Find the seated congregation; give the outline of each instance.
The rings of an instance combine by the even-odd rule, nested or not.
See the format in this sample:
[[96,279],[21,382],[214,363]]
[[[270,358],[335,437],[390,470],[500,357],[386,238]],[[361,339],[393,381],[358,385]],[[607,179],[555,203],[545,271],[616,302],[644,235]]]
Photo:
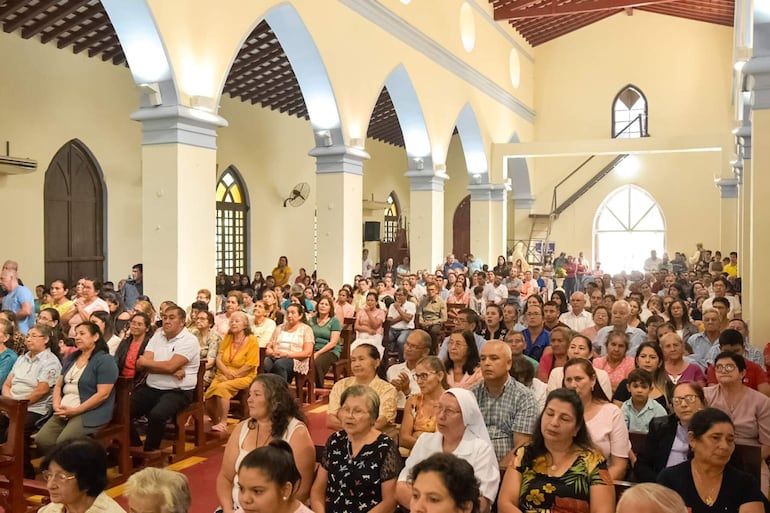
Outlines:
[[[84,277],[72,288],[61,278],[40,290],[38,301],[20,282],[17,263],[7,261],[0,276],[5,295],[0,320],[0,376],[3,380],[0,425],[3,453],[13,462],[0,485],[9,491],[0,502],[7,512],[35,510],[29,496],[44,493],[42,511],[124,511],[103,493],[107,485],[128,481],[127,495],[137,501],[157,493],[173,502],[156,511],[188,511],[190,496],[187,483],[153,469],[203,451],[225,446],[214,492],[224,513],[259,511],[334,513],[407,510],[430,512],[437,502],[467,513],[545,511],[611,513],[621,493],[629,505],[666,497],[666,490],[634,483],[657,482],[676,492],[690,512],[765,512],[770,481],[770,388],[765,353],[750,345],[748,325],[742,318],[735,277],[698,260],[675,273],[670,264],[614,278],[564,255],[534,270],[501,257],[492,270],[476,259],[461,263],[451,255],[433,272],[410,272],[407,262],[382,274],[364,257],[361,274],[338,290],[302,270],[294,280],[285,256],[270,276],[218,276],[216,294],[202,288],[188,309],[166,300],[156,307],[141,291],[141,276],[110,291],[97,279]],[[310,423],[321,406],[325,422]]]

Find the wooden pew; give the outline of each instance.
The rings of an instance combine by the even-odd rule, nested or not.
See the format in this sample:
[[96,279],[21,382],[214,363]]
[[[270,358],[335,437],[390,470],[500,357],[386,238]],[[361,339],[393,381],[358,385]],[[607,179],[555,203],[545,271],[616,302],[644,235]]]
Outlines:
[[28,400],[16,400],[6,397],[0,396],[0,411],[8,417],[9,422],[7,442],[0,444],[0,474],[7,478],[7,487],[0,492],[0,505],[9,513],[23,513],[27,507],[24,492],[24,467],[23,456],[25,448],[24,437],[24,427],[28,404]]
[[[188,407],[177,414],[175,420],[176,428],[176,432],[173,443],[173,452],[172,461],[178,461],[194,454],[206,448],[206,436],[204,422],[205,409],[204,404],[204,388],[203,377],[205,373],[205,362],[201,362],[198,370],[196,387],[195,387],[192,401]],[[187,437],[187,425],[188,419],[192,419],[193,423],[193,443],[196,445],[194,450],[188,451],[186,447]]]
[[130,399],[134,384],[133,379],[129,378],[119,377],[115,385],[115,403],[113,416],[109,424],[101,429],[93,435],[94,439],[106,448],[117,447],[118,453],[118,476],[110,481],[109,486],[114,486],[123,482],[131,475],[133,469],[132,465],[130,447],[130,428],[131,422]]

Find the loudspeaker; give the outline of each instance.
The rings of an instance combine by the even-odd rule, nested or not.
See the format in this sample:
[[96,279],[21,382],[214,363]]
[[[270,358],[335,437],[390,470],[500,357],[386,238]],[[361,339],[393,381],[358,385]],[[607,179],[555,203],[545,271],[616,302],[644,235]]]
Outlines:
[[380,222],[368,221],[364,223],[364,241],[380,241]]

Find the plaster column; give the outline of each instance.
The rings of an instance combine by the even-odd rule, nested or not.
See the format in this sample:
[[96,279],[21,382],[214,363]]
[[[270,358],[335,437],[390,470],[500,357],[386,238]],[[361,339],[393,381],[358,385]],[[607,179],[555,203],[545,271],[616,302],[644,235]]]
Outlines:
[[362,183],[363,161],[370,157],[364,150],[337,145],[327,147],[319,146],[310,151],[309,155],[316,158],[317,269],[318,277],[325,279],[335,290],[345,283],[352,283],[354,276],[361,273],[361,261],[363,221],[362,210],[363,187]]
[[424,269],[432,272],[436,265],[444,261],[444,249],[443,245],[444,231],[444,181],[449,177],[442,171],[409,170],[405,174],[411,181],[410,192],[409,238],[410,256],[410,266],[413,271]]
[[[750,281],[750,276],[761,276],[767,265],[767,257],[770,252],[770,231],[765,224],[770,217],[770,203],[767,199],[767,194],[770,189],[770,145],[758,144],[751,148],[751,158],[744,162],[744,170],[750,169],[743,178],[744,183],[748,182],[748,189],[750,208],[748,235],[749,250],[747,270],[749,274],[743,273],[743,298],[746,306],[744,316],[750,322],[751,340],[764,344],[770,337],[770,316],[766,315],[766,293],[760,280]],[[743,70],[753,78],[751,136],[752,141],[762,141],[770,138],[770,55],[760,55],[754,56]],[[765,38],[758,38],[756,49],[762,48],[762,42],[766,46],[770,41],[768,30],[763,30]]]
[[726,256],[732,251],[737,251],[738,246],[737,235],[739,230],[738,219],[738,180],[734,178],[724,178],[715,183],[720,189],[720,247],[724,256]]
[[472,253],[490,266],[494,266],[498,255],[505,255],[506,251],[507,223],[507,205],[506,196],[509,188],[503,184],[480,184],[468,186],[471,196],[471,224],[470,245]]
[[228,125],[224,119],[214,114],[177,105],[143,108],[132,115],[132,119],[142,122],[143,132],[142,161],[142,212],[127,212],[126,215],[141,217],[142,235],[141,259],[144,267],[144,292],[157,305],[164,300],[171,300],[181,305],[190,304],[199,288],[214,289],[216,270],[215,224],[216,220],[215,188],[216,182],[216,128]]
[[749,125],[740,129],[738,136],[740,144],[740,152],[738,162],[734,168],[734,172],[739,181],[739,212],[740,224],[739,228],[738,273],[744,283],[749,281],[748,257],[750,253],[750,233],[751,219],[750,182],[749,178],[751,169],[751,129]]

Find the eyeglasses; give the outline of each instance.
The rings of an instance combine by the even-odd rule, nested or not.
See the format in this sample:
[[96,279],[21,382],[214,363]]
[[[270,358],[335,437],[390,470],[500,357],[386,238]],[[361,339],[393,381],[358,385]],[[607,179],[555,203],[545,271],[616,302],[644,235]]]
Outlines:
[[58,483],[63,483],[74,479],[77,477],[74,475],[72,475],[61,472],[55,473],[46,470],[41,473],[43,479],[47,482],[52,480]]
[[429,376],[432,375],[436,374],[436,372],[431,372],[427,373],[416,373],[414,376],[416,381],[422,381],[428,379]]
[[454,347],[459,348],[468,347],[468,346],[465,342],[453,341],[449,341],[447,345],[449,346],[447,347]]
[[727,364],[719,364],[715,365],[715,367],[716,371],[728,373],[733,371],[737,368],[735,364],[729,363]]
[[406,344],[405,342],[405,347],[407,347],[411,349],[421,350],[425,349],[424,345],[418,345],[411,343],[407,342]]
[[354,417],[360,417],[365,415],[369,415],[369,412],[363,409],[357,408],[352,409],[342,407],[344,408],[340,408],[339,412],[344,415],[350,415]]
[[698,396],[694,394],[690,394],[680,397],[672,397],[672,401],[674,405],[680,405],[686,402],[688,404],[694,404],[698,400]]
[[440,406],[437,409],[437,416],[443,415],[452,416],[458,415],[461,414],[461,411],[449,408],[445,408]]

